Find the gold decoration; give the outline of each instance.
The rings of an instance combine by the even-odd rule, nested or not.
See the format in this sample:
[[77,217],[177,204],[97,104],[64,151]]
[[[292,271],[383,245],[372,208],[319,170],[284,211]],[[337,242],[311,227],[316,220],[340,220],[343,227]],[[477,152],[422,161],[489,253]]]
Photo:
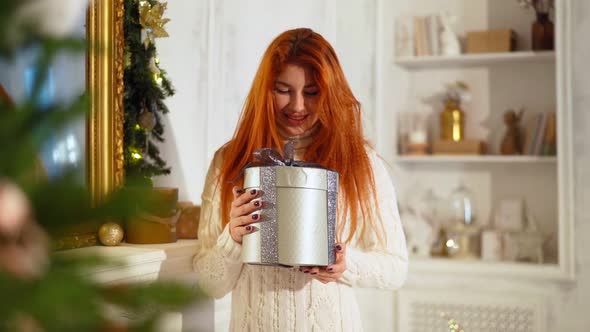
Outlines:
[[167,37],[170,35],[165,31],[164,26],[170,19],[162,17],[167,6],[167,2],[161,3],[157,3],[153,6],[147,1],[140,1],[139,6],[140,23],[145,31],[145,37],[143,40],[144,45],[147,47],[149,43],[154,43],[155,38]]
[[123,104],[124,84],[124,51],[125,45],[123,25],[124,25],[124,0],[115,0],[114,38],[115,42],[115,53],[114,57],[115,65],[114,82],[115,92],[113,97],[114,101],[114,127],[115,129],[113,134],[114,138],[114,161],[114,170],[113,174],[114,180],[114,189],[122,186],[124,179],[124,140],[123,136],[124,114]]
[[448,100],[445,104],[445,110],[440,114],[441,128],[441,140],[451,140],[456,142],[460,141],[464,139],[464,113],[461,109],[456,101],[452,100]]
[[83,247],[94,246],[98,244],[97,234],[93,233],[88,234],[72,235],[63,235],[58,237],[53,244],[53,248],[56,250],[61,250],[79,248]]
[[158,62],[157,62],[155,57],[151,57],[149,61],[148,67],[152,73],[156,74],[160,74],[161,72],[157,65]]
[[445,108],[440,115],[440,135],[442,140],[453,141],[457,142],[462,141],[465,137],[464,133],[465,115],[461,107],[464,102],[468,102],[471,98],[468,85],[462,81],[458,81],[451,84],[446,84],[446,90],[444,94],[443,100]]
[[101,243],[106,246],[116,246],[122,241],[124,234],[123,228],[119,224],[112,222],[107,222],[100,226],[98,233],[98,236]]

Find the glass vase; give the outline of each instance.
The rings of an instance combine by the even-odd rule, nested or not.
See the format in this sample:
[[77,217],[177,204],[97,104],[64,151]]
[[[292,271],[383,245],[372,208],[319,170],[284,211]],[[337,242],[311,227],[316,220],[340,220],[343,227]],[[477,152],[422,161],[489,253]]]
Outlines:
[[554,50],[554,25],[551,21],[548,13],[537,13],[537,17],[536,21],[532,25],[532,50]]

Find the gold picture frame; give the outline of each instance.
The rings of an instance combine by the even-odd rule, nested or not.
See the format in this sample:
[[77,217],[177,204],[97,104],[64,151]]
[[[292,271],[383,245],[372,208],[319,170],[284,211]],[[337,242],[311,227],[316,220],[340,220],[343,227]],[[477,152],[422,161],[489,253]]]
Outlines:
[[[91,102],[91,108],[87,117],[86,134],[87,167],[86,172],[87,182],[93,202],[99,202],[115,189],[123,184],[124,169],[123,140],[123,128],[124,114],[123,107],[124,41],[123,23],[124,15],[124,0],[92,0],[89,5],[86,22],[86,33],[88,45],[86,60],[86,83]],[[59,249],[67,249],[97,245],[97,225],[88,225],[79,228],[57,239],[55,246]]]

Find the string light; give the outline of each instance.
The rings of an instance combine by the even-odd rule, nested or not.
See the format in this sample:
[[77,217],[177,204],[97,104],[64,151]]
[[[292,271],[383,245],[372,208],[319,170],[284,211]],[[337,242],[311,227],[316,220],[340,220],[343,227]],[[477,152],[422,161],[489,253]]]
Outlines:
[[133,147],[131,148],[130,149],[130,154],[133,159],[137,160],[142,159],[142,156],[138,149]]
[[154,81],[159,85],[161,85],[162,81],[162,79],[160,75],[158,74],[154,74],[153,77]]
[[138,124],[136,124],[135,127],[136,130],[141,130],[142,129],[140,125]]

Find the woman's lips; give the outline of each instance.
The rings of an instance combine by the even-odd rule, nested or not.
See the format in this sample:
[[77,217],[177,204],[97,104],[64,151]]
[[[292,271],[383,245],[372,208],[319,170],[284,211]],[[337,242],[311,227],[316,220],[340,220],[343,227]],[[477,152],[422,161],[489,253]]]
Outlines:
[[285,116],[289,125],[294,126],[299,126],[303,124],[309,115],[310,114],[303,114],[289,113],[285,113]]

